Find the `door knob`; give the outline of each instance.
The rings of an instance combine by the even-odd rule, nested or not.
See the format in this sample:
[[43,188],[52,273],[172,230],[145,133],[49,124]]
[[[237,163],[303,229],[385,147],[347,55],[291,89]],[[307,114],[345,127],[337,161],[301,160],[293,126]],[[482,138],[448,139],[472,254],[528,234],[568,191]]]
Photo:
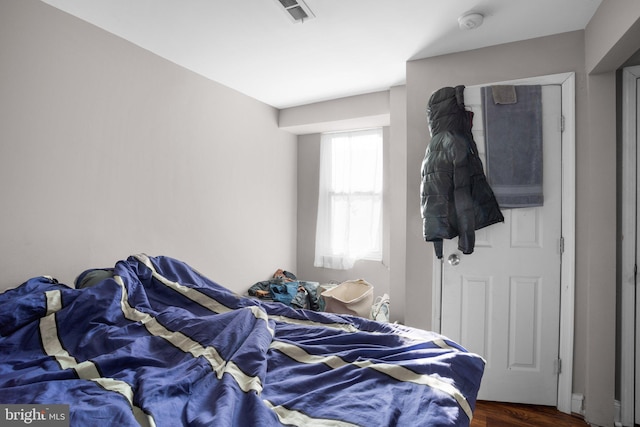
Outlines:
[[457,253],[456,255],[455,253],[448,256],[448,263],[453,266],[455,266],[459,264],[460,262],[460,258]]

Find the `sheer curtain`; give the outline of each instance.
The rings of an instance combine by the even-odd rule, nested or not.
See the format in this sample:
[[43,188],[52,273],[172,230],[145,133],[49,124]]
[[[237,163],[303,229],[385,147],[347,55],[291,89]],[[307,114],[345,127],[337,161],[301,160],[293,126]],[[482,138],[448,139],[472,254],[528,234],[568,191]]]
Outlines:
[[382,128],[348,132],[326,133],[321,138],[320,178],[314,266],[335,269],[351,269],[357,259],[382,260],[382,191],[383,185]]

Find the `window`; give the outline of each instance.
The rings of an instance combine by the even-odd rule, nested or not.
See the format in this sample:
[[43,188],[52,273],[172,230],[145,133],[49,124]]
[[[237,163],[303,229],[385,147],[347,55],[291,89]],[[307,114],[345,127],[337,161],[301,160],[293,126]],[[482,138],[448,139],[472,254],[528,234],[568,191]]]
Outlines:
[[382,260],[382,233],[383,139],[381,128],[364,130],[321,134],[320,178],[314,266],[336,269],[351,269],[357,259]]

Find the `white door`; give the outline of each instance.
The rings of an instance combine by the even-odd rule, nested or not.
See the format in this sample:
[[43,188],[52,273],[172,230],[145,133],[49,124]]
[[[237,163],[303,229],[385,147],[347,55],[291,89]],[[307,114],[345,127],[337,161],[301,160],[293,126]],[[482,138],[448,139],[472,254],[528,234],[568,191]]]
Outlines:
[[[486,367],[478,399],[556,406],[558,399],[559,340],[560,314],[562,170],[561,103],[562,94],[560,85],[544,85],[542,89],[543,123],[543,175],[544,207],[502,210],[506,221],[477,231],[475,251],[470,255],[464,255],[457,250],[457,239],[445,241],[442,274],[441,333],[486,358]],[[484,164],[484,147],[483,122],[479,87],[465,89],[465,105],[475,113],[473,133]],[[448,262],[449,256],[455,261],[455,256],[459,262]]]

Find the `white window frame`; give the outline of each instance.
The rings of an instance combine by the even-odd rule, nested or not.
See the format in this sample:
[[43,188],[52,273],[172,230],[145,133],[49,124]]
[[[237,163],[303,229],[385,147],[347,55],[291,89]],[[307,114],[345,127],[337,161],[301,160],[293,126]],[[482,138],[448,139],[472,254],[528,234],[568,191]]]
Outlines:
[[[316,230],[316,246],[314,266],[335,269],[351,269],[356,260],[362,259],[382,262],[383,256],[383,212],[384,208],[383,191],[383,138],[383,127],[342,132],[328,132],[321,135],[320,179],[318,203],[318,218]],[[357,219],[357,208],[364,203],[369,203],[372,208],[370,217]],[[370,166],[360,160],[364,154],[362,144],[378,144],[368,151]],[[363,249],[355,240],[357,235],[371,238],[367,249]],[[339,204],[346,211],[341,214],[334,211]],[[368,176],[363,180],[358,178]],[[372,187],[367,187],[370,182]]]

